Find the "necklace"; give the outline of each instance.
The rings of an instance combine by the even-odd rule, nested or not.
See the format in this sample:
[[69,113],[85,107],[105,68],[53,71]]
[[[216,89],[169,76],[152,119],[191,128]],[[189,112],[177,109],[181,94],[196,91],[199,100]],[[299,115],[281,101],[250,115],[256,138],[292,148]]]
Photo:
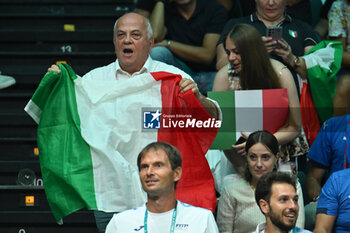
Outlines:
[[[171,224],[170,231],[170,233],[174,233],[176,219],[177,211],[177,202],[176,200],[176,205],[173,212]],[[148,233],[148,226],[147,221],[148,217],[148,213],[147,204],[146,207],[144,221],[144,233]]]
[[344,163],[343,167],[344,169],[349,168],[350,158],[350,145],[349,141],[350,133],[349,134],[350,130],[350,121],[348,117],[347,118],[347,127],[345,141],[346,139],[345,144],[344,159]]

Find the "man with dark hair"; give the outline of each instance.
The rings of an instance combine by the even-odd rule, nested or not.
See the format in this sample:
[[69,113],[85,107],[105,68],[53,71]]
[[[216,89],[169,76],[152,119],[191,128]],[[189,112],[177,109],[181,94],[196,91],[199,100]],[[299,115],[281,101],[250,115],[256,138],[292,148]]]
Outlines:
[[216,71],[215,65],[216,63],[216,44],[220,37],[220,34],[227,20],[227,14],[225,8],[215,1],[211,0],[207,1],[197,0],[138,0],[136,7],[136,11],[141,14],[150,18],[154,34],[155,43],[150,55],[154,60],[161,61],[179,68],[190,74],[197,84],[201,93],[206,95],[207,91],[211,91]]
[[259,224],[255,232],[258,233],[262,232],[275,233],[284,233],[291,232],[295,233],[302,232],[309,232],[309,231],[295,227],[298,216],[299,209],[298,202],[298,196],[296,192],[296,180],[287,173],[279,172],[272,172],[264,175],[260,178],[255,191],[255,199],[260,209],[266,218],[266,223]]
[[171,165],[172,170],[174,170],[182,165],[182,159],[180,153],[177,148],[167,143],[163,142],[155,142],[148,144],[139,154],[137,160],[137,165],[140,172],[141,168],[141,160],[143,156],[151,150],[159,150],[159,149],[163,150],[168,157],[169,160]]
[[113,217],[106,229],[106,233],[125,233],[138,231],[143,232],[175,232],[202,233],[219,232],[212,213],[208,210],[189,205],[176,200],[175,195],[175,185],[181,177],[182,173],[182,169],[181,165],[182,161],[179,151],[173,146],[164,142],[153,142],[145,147],[139,154],[137,160],[142,187],[147,194],[147,203],[139,207],[116,214]]

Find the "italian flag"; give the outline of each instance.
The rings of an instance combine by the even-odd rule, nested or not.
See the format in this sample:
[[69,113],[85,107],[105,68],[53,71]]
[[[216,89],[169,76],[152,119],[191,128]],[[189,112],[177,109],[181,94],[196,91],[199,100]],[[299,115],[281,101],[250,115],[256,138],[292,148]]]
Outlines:
[[115,212],[133,208],[145,203],[147,197],[141,186],[136,160],[141,149],[151,142],[158,141],[165,141],[177,147],[183,156],[183,175],[177,186],[176,195],[179,200],[193,205],[203,207],[215,211],[216,199],[213,178],[206,160],[205,155],[217,133],[217,129],[181,130],[144,129],[143,109],[152,109],[157,108],[161,113],[190,115],[198,120],[212,119],[191,91],[182,94],[178,84],[182,76],[161,72],[144,74],[125,80],[105,81],[84,79],[76,76],[72,68],[65,64],[58,64],[62,73],[50,72],[45,75],[36,91],[24,110],[38,123],[37,141],[40,153],[40,163],[46,195],[55,219],[59,221],[65,216],[84,207],[93,210],[101,210],[107,212]]
[[266,130],[272,133],[274,133],[285,124],[288,114],[288,97],[286,89],[267,89],[265,90],[243,90],[235,91],[213,92],[209,92],[208,96],[219,103],[223,116],[223,120],[222,125],[211,147],[213,149],[232,149],[232,144],[238,140],[242,131],[250,133],[259,130]]
[[315,106],[318,116],[321,125],[328,119],[333,116],[333,98],[336,92],[337,80],[336,76],[341,67],[342,55],[343,50],[341,42],[327,41],[322,41],[315,46],[303,57],[305,60],[308,76],[308,82],[310,86],[310,89],[314,106]]

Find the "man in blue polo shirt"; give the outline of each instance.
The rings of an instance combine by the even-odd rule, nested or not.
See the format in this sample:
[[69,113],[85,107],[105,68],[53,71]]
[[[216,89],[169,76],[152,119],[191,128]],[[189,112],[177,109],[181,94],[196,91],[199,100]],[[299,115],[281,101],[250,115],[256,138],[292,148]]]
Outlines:
[[314,231],[315,233],[328,232],[343,233],[350,232],[350,169],[346,169],[333,173],[331,176],[323,187],[317,206],[317,212],[316,225]]
[[325,121],[311,147],[307,156],[311,163],[311,167],[307,175],[305,187],[308,195],[310,199],[316,200],[321,191],[321,184],[323,179],[326,178],[326,172],[330,175],[335,172],[343,169],[349,167],[349,161],[346,162],[346,144],[349,142],[348,137],[350,114],[342,116],[334,117],[326,121]]
[[329,175],[335,172],[349,167],[349,152],[346,151],[346,144],[348,144],[347,148],[350,149],[349,139],[350,119],[350,114],[341,116],[335,117],[325,121],[311,147],[307,156],[310,162],[310,166],[305,183],[305,190],[308,196],[313,202],[306,206],[305,210],[308,217],[306,220],[306,227],[312,230],[315,219],[316,203],[321,192],[322,185]]

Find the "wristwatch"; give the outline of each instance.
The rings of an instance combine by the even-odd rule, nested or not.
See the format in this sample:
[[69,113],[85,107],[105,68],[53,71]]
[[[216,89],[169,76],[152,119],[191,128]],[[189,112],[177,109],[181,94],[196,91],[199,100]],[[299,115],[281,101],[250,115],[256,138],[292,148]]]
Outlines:
[[300,66],[301,65],[301,61],[300,57],[296,56],[295,57],[293,61],[293,68],[296,68]]
[[319,198],[319,195],[315,196],[312,200],[313,202],[317,202]]

